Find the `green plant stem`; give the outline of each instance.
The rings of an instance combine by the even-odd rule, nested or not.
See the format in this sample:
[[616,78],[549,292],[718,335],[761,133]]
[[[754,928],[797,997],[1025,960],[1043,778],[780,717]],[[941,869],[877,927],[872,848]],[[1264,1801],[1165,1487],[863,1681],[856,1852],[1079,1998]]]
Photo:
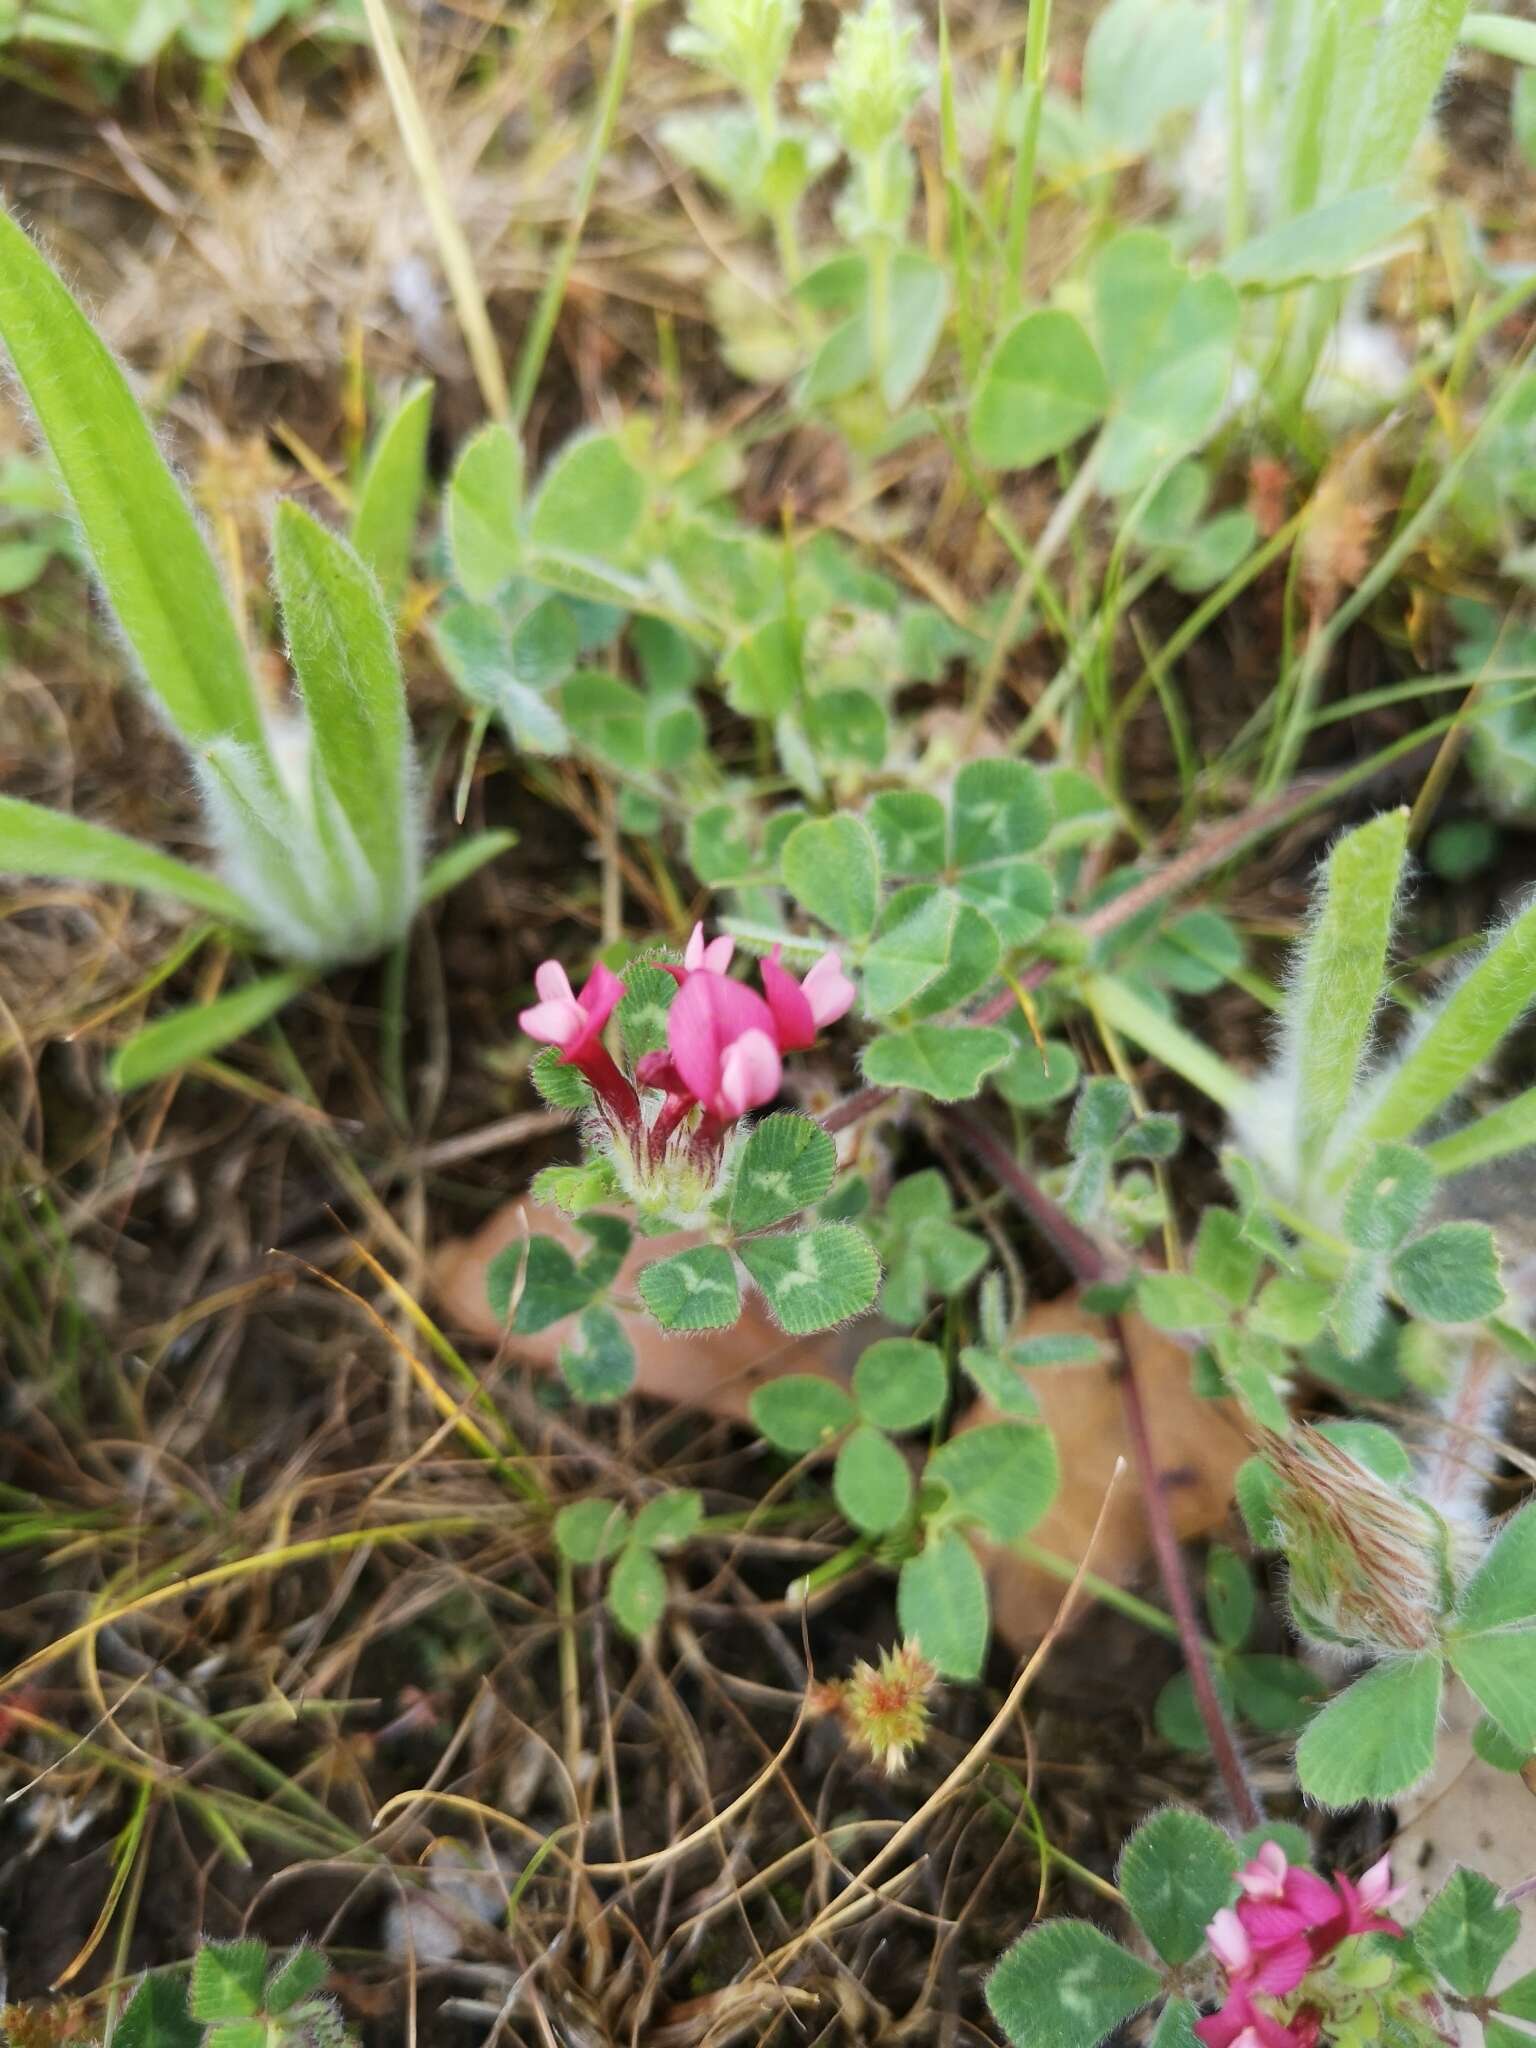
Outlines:
[[855,1568],[874,1550],[876,1538],[860,1537],[790,1584],[786,1596],[791,1603],[806,1603],[815,1594],[834,1584]]
[[[540,376],[596,190],[602,166],[611,143],[633,53],[635,25],[635,0],[620,0],[615,15],[614,36],[598,112],[566,234],[545,283],[528,328],[515,373],[511,401],[512,418],[519,426],[526,418]],[[381,0],[368,0],[368,4],[379,5]]]
[[410,166],[420,189],[484,404],[493,418],[504,418],[508,406],[505,376],[470,248],[455,213],[429,131],[384,0],[362,0],[366,21]]
[[[1118,1381],[1132,1462],[1138,1479],[1154,1551],[1172,1612],[1196,1703],[1234,1813],[1245,1829],[1262,1824],[1262,1811],[1218,1695],[1155,1454],[1134,1355],[1121,1316],[1112,1314],[1107,1320],[1119,1357]],[[953,1107],[949,1123],[1057,1251],[1082,1286],[1111,1278],[1109,1265],[1096,1243],[1045,1193],[986,1125],[964,1107]]]
[[[1070,534],[1094,487],[1103,443],[1102,437],[1095,441],[1053,511],[1037,545],[1032,550],[1016,534],[1017,546],[1022,551],[1023,571],[995,632],[958,745],[962,759],[972,754],[986,720],[1017,634],[1055,556]],[[1011,548],[1013,543],[995,515],[992,521]]]
[[1087,1006],[1127,1038],[1196,1087],[1233,1117],[1245,1109],[1252,1087],[1244,1077],[1172,1018],[1145,1001],[1132,987],[1110,974],[1087,975],[1080,986]]
[[[1081,1583],[1084,1592],[1150,1630],[1174,1641],[1180,1640],[1176,1623],[1163,1611],[1110,1581],[1089,1572],[1082,1574]],[[1080,1568],[1068,1558],[1028,1539],[1021,1539],[1012,1546],[1017,1553],[1049,1575],[1064,1583],[1072,1583]]]
[[1248,233],[1248,198],[1246,168],[1244,84],[1244,60],[1248,15],[1247,0],[1224,0],[1224,31],[1226,64],[1227,180],[1225,212],[1225,244],[1229,252],[1241,245]]
[[1022,83],[1023,117],[1013,168],[1007,244],[1007,282],[1010,306],[1027,296],[1027,270],[1030,227],[1035,189],[1039,139],[1047,77],[1051,0],[1029,0]]

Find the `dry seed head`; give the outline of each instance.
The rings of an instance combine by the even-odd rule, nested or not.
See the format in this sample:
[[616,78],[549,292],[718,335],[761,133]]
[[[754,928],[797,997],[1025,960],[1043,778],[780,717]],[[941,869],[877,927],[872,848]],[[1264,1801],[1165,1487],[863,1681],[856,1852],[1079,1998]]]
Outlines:
[[837,1714],[852,1741],[891,1776],[899,1774],[927,1734],[930,1696],[937,1682],[937,1670],[914,1643],[907,1642],[884,1652],[877,1667],[861,1659],[846,1680],[823,1681],[812,1687],[809,1703],[814,1712]]
[[1279,1479],[1272,1505],[1290,1565],[1293,1600],[1305,1618],[1314,1617],[1331,1640],[1383,1653],[1422,1650],[1437,1640],[1446,1594],[1444,1528],[1425,1505],[1391,1486],[1317,1430],[1300,1425],[1291,1440],[1268,1436],[1264,1454]]

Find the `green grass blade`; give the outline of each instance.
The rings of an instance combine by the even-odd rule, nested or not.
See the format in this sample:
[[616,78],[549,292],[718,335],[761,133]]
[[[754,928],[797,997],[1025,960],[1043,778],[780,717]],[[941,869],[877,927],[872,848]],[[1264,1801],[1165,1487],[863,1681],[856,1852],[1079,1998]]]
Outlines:
[[1442,1177],[1448,1177],[1536,1145],[1536,1086],[1505,1102],[1456,1131],[1424,1148],[1426,1156]]
[[103,882],[168,896],[245,929],[251,924],[251,908],[217,877],[109,828],[15,798],[0,796],[0,872],[68,880]]
[[1534,902],[1508,925],[1437,1009],[1380,1087],[1364,1127],[1364,1138],[1373,1142],[1408,1139],[1470,1080],[1536,999],[1536,906]]
[[496,829],[476,833],[446,849],[429,862],[422,879],[418,901],[424,905],[450,892],[482,866],[517,843],[518,834],[510,830]]
[[287,970],[257,979],[206,1004],[175,1011],[136,1033],[115,1052],[106,1068],[109,1084],[120,1093],[137,1088],[215,1052],[263,1023],[307,986],[312,977],[302,970]]
[[120,369],[66,288],[15,221],[0,211],[0,331],[70,497],[97,573],[149,686],[178,730],[194,746],[224,735],[265,756],[265,732],[244,650],[212,557]]
[[373,572],[392,611],[397,608],[406,585],[419,513],[426,483],[426,461],[434,388],[429,380],[415,383],[379,432],[363,476],[352,521],[351,541],[359,556]]
[[1287,1008],[1287,1064],[1291,1069],[1302,1167],[1317,1162],[1349,1105],[1366,1052],[1383,987],[1387,955],[1406,850],[1408,812],[1401,808],[1373,819],[1337,842],[1329,857],[1313,925],[1302,942]]
[[[320,787],[333,800],[377,893],[381,931],[402,931],[414,906],[419,876],[419,838],[412,788],[412,756],[404,690],[391,627],[372,576],[347,544],[290,501],[279,506],[274,526],[274,573],[295,670],[311,725],[314,765]],[[334,885],[356,895],[362,879],[350,873],[346,848],[336,848],[339,870]]]
[[1234,1116],[1241,1114],[1251,1095],[1251,1083],[1169,1016],[1149,1003],[1131,986],[1111,975],[1093,975],[1083,982],[1082,995],[1094,1014]]

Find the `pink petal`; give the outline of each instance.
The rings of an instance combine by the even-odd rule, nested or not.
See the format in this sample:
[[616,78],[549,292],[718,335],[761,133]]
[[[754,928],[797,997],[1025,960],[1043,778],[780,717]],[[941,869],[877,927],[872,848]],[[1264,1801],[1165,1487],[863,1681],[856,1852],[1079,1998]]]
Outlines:
[[1255,2012],[1254,2027],[1263,2048],[1312,2048],[1318,2037],[1319,2030],[1316,2018],[1309,2010],[1295,2015],[1287,2024],[1269,2015]]
[[724,975],[734,955],[735,940],[724,933],[706,944],[702,922],[697,922],[691,934],[684,955],[684,970],[688,973],[705,971]]
[[583,1011],[575,999],[568,995],[562,998],[552,998],[520,1012],[519,1023],[523,1031],[538,1042],[567,1049],[579,1043],[585,1031],[587,1021]]
[[1287,1872],[1284,1896],[1285,1903],[1304,1915],[1308,1924],[1315,1926],[1324,1924],[1339,1911],[1339,1899],[1327,1882],[1315,1872],[1305,1867],[1294,1867]]
[[1295,1989],[1307,1974],[1314,1960],[1311,1945],[1304,1935],[1298,1934],[1287,1942],[1258,1953],[1253,1980],[1256,1990],[1272,1996],[1282,1996]]
[[1359,1895],[1362,1902],[1371,1912],[1378,1912],[1395,1903],[1405,1895],[1408,1889],[1407,1885],[1391,1886],[1390,1856],[1384,1855],[1364,1873],[1358,1884]]
[[636,1080],[644,1087],[664,1090],[673,1095],[687,1092],[668,1050],[657,1050],[643,1055],[635,1065]]
[[840,958],[836,952],[828,952],[817,961],[804,978],[802,988],[817,1027],[822,1028],[838,1020],[848,1012],[854,1002],[856,993],[855,985],[842,970]]
[[566,971],[559,963],[550,960],[542,963],[537,969],[534,976],[535,988],[542,1001],[550,1003],[562,1000],[571,1001],[575,999]]
[[727,1048],[747,1033],[758,1032],[774,1045],[773,1015],[765,1001],[740,983],[709,971],[688,975],[668,1013],[668,1040],[673,1062],[688,1091],[720,1114],[737,1114],[719,1107],[722,1066]]
[[602,1030],[612,1012],[625,993],[623,980],[601,963],[596,962],[578,1000],[587,1017],[589,1029],[594,1035]]
[[771,1100],[778,1092],[782,1075],[780,1053],[773,1037],[761,1031],[749,1030],[730,1045],[722,1061],[720,1086],[717,1104],[726,1114],[737,1117]]
[[777,946],[770,955],[759,963],[766,998],[773,1017],[778,1047],[784,1051],[806,1049],[814,1043],[816,1035],[816,1021],[811,1003],[801,985],[779,964]]
[[1299,1909],[1275,1900],[1245,1898],[1239,1902],[1236,1914],[1256,1947],[1273,1946],[1311,1929],[1314,1923]]
[[1215,2013],[1196,2022],[1194,2032],[1206,2048],[1231,2048],[1249,2026],[1254,2015],[1249,1996],[1245,1989],[1238,1987],[1232,1990],[1222,2008]]
[[1231,1908],[1221,1908],[1206,1928],[1206,1937],[1212,1951],[1227,1971],[1235,1973],[1247,1969],[1252,1960],[1252,1948],[1246,1928]]
[[1277,1843],[1267,1842],[1260,1849],[1257,1856],[1239,1872],[1239,1882],[1245,1894],[1252,1899],[1277,1899],[1282,1896],[1287,1872],[1287,1862],[1283,1851]]

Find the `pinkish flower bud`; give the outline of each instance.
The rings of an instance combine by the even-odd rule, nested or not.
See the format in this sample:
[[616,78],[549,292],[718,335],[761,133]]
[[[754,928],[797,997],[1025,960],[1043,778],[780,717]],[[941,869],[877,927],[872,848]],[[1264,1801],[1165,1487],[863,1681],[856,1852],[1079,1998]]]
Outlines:
[[1256,1857],[1239,1872],[1239,1882],[1245,1895],[1253,1899],[1280,1899],[1283,1895],[1288,1866],[1283,1849],[1274,1841],[1262,1845]]
[[1384,1855],[1364,1873],[1358,1884],[1357,1890],[1361,1904],[1370,1912],[1381,1912],[1406,1895],[1407,1885],[1391,1886],[1390,1858]]
[[1252,1948],[1246,1930],[1233,1909],[1221,1908],[1207,1927],[1207,1939],[1211,1949],[1228,1973],[1234,1975],[1246,1972],[1252,1964]]
[[806,1049],[812,1045],[820,1029],[845,1015],[855,999],[854,983],[843,972],[839,955],[831,951],[821,957],[799,983],[780,963],[780,948],[776,946],[760,964],[763,983],[781,1051]]
[[722,934],[706,943],[703,922],[696,922],[686,946],[682,965],[660,962],[661,968],[681,986],[691,975],[698,973],[726,974],[734,955],[736,941],[728,935]]
[[524,1031],[538,1042],[559,1047],[563,1063],[577,1067],[613,1116],[622,1124],[638,1124],[639,1109],[637,1096],[602,1044],[601,1033],[624,992],[624,982],[598,961],[579,996],[573,994],[566,970],[555,961],[545,961],[535,972],[535,987],[541,1001],[520,1013],[519,1021]]
[[567,1061],[575,1064],[578,1054],[599,1035],[624,992],[623,982],[600,962],[596,964],[579,997],[574,995],[565,969],[553,960],[542,963],[535,972],[535,987],[541,1001],[520,1013],[519,1021],[523,1030],[538,1041],[559,1047]]
[[729,967],[734,956],[735,942],[731,936],[723,934],[706,943],[702,921],[694,926],[684,954],[684,967],[689,972],[705,971],[723,975]]
[[728,1122],[771,1100],[780,1087],[782,1068],[772,1012],[762,998],[730,978],[706,969],[686,976],[668,1014],[667,1029],[673,1066],[690,1093],[715,1117]]

